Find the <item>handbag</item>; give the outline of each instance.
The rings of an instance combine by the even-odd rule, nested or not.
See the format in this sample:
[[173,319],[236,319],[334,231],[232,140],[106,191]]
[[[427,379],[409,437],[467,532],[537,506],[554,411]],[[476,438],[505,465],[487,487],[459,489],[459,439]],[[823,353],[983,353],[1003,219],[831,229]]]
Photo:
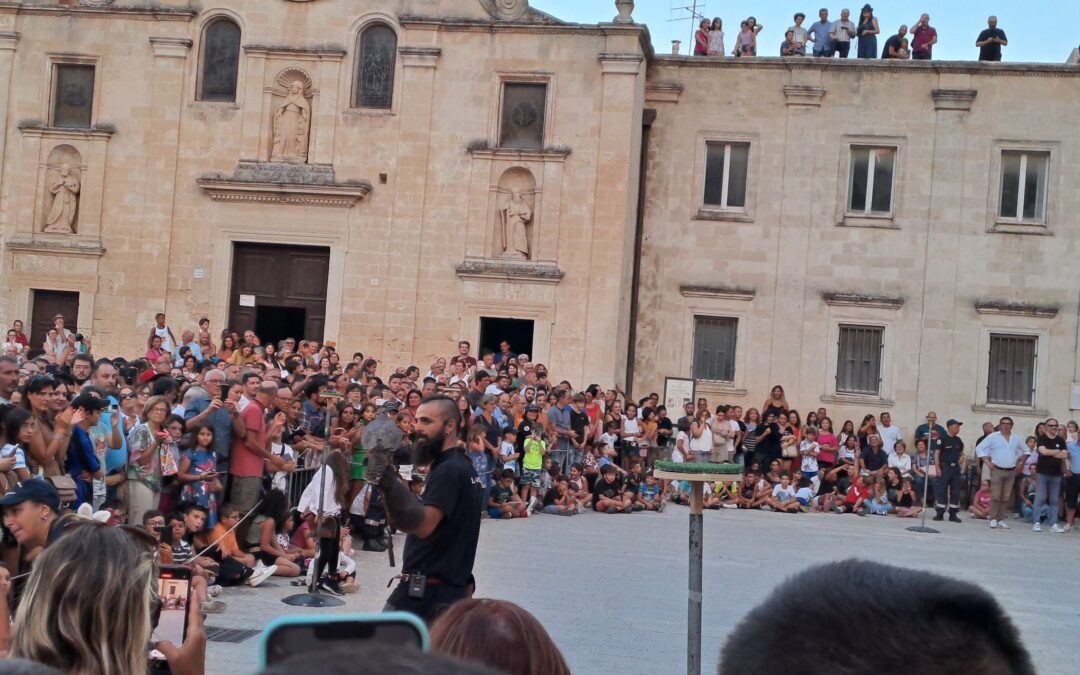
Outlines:
[[75,501],[77,497],[77,487],[75,482],[69,475],[63,474],[47,476],[44,478],[50,482],[59,494],[61,503],[64,504],[69,504]]

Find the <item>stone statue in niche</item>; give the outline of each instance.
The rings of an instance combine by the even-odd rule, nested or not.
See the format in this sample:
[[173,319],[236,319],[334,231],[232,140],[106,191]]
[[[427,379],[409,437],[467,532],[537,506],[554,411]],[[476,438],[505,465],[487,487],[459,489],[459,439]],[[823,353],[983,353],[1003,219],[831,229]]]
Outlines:
[[514,189],[511,194],[511,199],[505,208],[501,210],[503,257],[522,259],[530,259],[530,253],[527,227],[533,218],[532,207],[526,200],[520,189]]
[[289,86],[289,92],[280,106],[275,110],[273,120],[273,144],[270,161],[298,162],[302,163],[307,161],[308,147],[311,113],[310,106],[304,92],[304,82],[294,79]]
[[49,212],[46,217],[44,231],[48,233],[73,234],[80,190],[80,183],[79,178],[72,170],[69,164],[63,163],[49,181],[49,193],[53,196]]

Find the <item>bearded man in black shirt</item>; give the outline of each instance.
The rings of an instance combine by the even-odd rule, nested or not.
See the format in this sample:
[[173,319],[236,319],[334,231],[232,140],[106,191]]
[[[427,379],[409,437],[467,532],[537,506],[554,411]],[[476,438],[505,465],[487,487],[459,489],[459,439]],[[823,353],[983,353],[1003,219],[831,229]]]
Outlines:
[[398,529],[407,533],[400,582],[388,598],[384,611],[409,611],[430,624],[453,603],[471,595],[474,585],[472,574],[479,532],[483,488],[459,438],[459,431],[463,423],[456,401],[444,395],[424,399],[416,412],[414,466],[431,466],[421,500],[417,500],[394,470],[386,470],[394,447],[384,448],[386,443],[364,434],[363,442],[369,449],[366,479],[383,490],[385,506],[390,519]]

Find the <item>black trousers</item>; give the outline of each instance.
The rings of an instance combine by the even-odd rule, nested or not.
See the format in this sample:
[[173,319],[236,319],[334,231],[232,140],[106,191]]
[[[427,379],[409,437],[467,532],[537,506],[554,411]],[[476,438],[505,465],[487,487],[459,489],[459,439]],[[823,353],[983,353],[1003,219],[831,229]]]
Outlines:
[[960,494],[961,472],[959,465],[954,464],[943,466],[934,491],[937,510],[944,511],[946,503],[950,509],[959,509],[960,503]]
[[443,613],[454,603],[469,596],[469,588],[454,586],[447,584],[427,584],[423,598],[416,598],[409,596],[407,583],[399,583],[388,598],[383,610],[384,612],[401,611],[413,613],[430,627],[439,616]]
[[835,43],[835,52],[840,55],[838,56],[844,59],[848,58],[850,47],[850,42],[839,42],[839,41]]

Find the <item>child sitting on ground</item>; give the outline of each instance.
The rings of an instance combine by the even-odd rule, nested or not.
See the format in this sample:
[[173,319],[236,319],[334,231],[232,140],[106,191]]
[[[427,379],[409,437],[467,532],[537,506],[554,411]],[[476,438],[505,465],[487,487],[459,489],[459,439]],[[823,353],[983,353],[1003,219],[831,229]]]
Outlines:
[[690,491],[691,487],[689,481],[672,480],[668,486],[668,490],[670,501],[676,504],[689,505]]
[[975,498],[970,505],[970,514],[973,518],[982,519],[987,519],[989,515],[991,496],[991,485],[989,480],[983,480],[980,485],[980,490],[976,492]]
[[878,478],[874,483],[874,495],[866,502],[871,514],[886,516],[894,510],[894,506],[889,500],[886,482],[883,478]]
[[663,511],[663,503],[661,486],[651,471],[646,474],[644,483],[639,486],[639,490],[637,494],[637,504],[643,506],[645,511]]
[[833,509],[840,513],[855,513],[858,515],[865,515],[863,511],[865,504],[863,503],[870,498],[871,492],[871,485],[869,476],[857,476],[853,478],[851,486],[848,490],[844,500]]
[[512,468],[504,468],[497,483],[493,488],[488,499],[487,510],[489,517],[496,519],[526,518],[528,514],[524,503],[514,490],[514,479],[516,475]]
[[576,503],[578,510],[583,510],[586,504],[591,503],[591,496],[588,481],[584,473],[582,464],[578,463],[571,464],[569,479],[569,490]]
[[840,503],[841,499],[838,488],[835,483],[831,483],[826,491],[813,497],[810,502],[812,512],[826,512],[833,511],[838,504]]
[[784,471],[780,476],[780,482],[773,487],[771,495],[766,500],[766,504],[771,507],[776,511],[791,513],[800,512],[799,504],[795,497],[796,493],[794,488],[791,484],[791,475]]
[[630,512],[632,496],[626,493],[624,486],[613,465],[607,464],[601,470],[601,477],[596,486],[593,505],[595,511],[611,514],[625,512]]
[[758,479],[758,475],[756,471],[752,469],[745,474],[737,501],[738,508],[745,509],[759,508],[762,502],[758,498],[758,490],[757,485]]
[[910,477],[904,477],[902,481],[901,489],[897,495],[895,502],[896,508],[896,514],[900,517],[914,517],[923,511],[919,504],[919,496],[915,494],[913,479]]
[[569,479],[565,476],[561,476],[556,480],[554,488],[548,491],[544,498],[544,502],[542,510],[543,513],[570,516],[576,515],[578,511],[574,498],[570,490]]

